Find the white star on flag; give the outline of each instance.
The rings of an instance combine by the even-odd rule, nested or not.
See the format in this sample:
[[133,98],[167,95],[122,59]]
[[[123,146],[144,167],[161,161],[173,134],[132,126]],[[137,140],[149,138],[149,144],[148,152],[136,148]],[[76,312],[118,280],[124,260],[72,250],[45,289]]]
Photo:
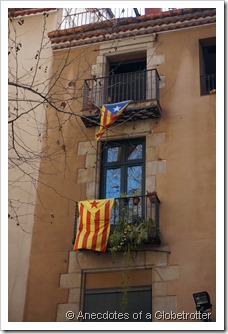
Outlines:
[[121,106],[115,106],[117,107],[113,108],[113,110],[118,112],[121,108],[119,107]]

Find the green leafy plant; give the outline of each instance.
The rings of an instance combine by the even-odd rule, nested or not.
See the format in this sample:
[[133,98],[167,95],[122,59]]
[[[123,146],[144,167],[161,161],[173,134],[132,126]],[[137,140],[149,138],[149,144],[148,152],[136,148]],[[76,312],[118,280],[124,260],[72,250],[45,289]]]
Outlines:
[[152,229],[154,229],[154,221],[150,218],[149,220],[145,220],[141,218],[135,220],[134,224],[129,224],[126,219],[122,219],[114,228],[110,235],[108,243],[108,249],[111,253],[115,253],[121,251],[125,253],[129,251],[134,250],[148,240],[148,232]]
[[108,244],[108,251],[112,252],[113,257],[117,252],[123,252],[124,258],[123,283],[123,289],[122,302],[121,304],[123,313],[127,310],[128,302],[129,275],[129,269],[132,258],[131,251],[137,249],[141,245],[148,240],[148,232],[154,229],[155,224],[152,218],[145,220],[140,217],[134,217],[134,223],[129,223],[126,218],[120,219],[110,234]]

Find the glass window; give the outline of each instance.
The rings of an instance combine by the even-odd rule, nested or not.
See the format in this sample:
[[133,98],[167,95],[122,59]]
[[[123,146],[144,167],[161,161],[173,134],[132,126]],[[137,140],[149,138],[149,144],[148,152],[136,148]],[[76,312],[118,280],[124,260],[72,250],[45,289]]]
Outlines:
[[119,168],[115,168],[113,169],[107,169],[106,172],[106,180],[108,180],[105,191],[105,198],[116,198],[120,197],[120,189],[121,173],[121,169]]
[[100,198],[117,198],[126,195],[130,196],[135,195],[144,195],[145,162],[145,143],[144,139],[138,139],[132,140],[130,139],[125,141],[107,142],[102,145],[101,166],[101,177]]
[[130,144],[132,145],[128,145],[128,160],[142,159],[142,154],[143,154],[142,150],[143,148],[142,144]]
[[139,166],[132,166],[128,167],[127,172],[127,194],[130,195],[142,195],[142,167],[141,165]]
[[115,162],[120,161],[121,149],[121,147],[109,147],[107,150],[107,162]]
[[[102,322],[115,321],[133,321],[142,322],[151,321],[150,317],[145,316],[148,314],[152,314],[152,291],[151,286],[129,287],[127,293],[127,300],[126,307],[123,303],[123,292],[121,288],[103,289],[95,289],[97,290],[89,289],[85,290],[84,310],[84,314],[104,314],[105,316],[98,319],[90,319],[89,315],[86,319],[83,319],[83,321],[98,321]],[[113,316],[115,314],[120,314],[119,318],[114,319]],[[137,319],[132,315],[137,314],[141,315]],[[110,317],[107,316],[109,313]]]

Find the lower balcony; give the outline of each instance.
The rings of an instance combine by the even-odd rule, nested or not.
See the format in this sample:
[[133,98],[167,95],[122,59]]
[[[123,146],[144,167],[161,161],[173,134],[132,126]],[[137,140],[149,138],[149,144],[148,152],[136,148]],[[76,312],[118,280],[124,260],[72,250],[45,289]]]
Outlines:
[[159,84],[160,78],[156,69],[147,70],[111,75],[107,77],[102,77],[84,80],[83,102],[82,109],[82,120],[86,127],[90,127],[99,125],[100,119],[100,108],[105,104],[116,103],[118,102],[131,100],[131,102],[116,122],[119,123],[136,120],[161,117],[161,107],[159,101]]
[[[155,191],[146,195],[127,196],[114,199],[113,209],[110,218],[110,231],[106,251],[111,253],[120,252],[125,252],[131,250],[136,250],[148,248],[152,245],[156,245],[160,244],[159,213],[159,207],[160,201]],[[80,214],[78,211],[78,207],[76,204],[75,221],[72,243],[74,243],[76,236],[78,218]],[[94,228],[88,225],[88,230],[92,230]]]

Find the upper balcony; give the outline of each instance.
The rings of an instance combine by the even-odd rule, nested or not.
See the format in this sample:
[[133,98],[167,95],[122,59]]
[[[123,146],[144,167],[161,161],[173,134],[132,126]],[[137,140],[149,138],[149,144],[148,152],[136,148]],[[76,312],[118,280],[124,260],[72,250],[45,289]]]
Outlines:
[[155,14],[166,11],[170,10],[172,8],[113,8],[64,8],[62,16],[62,23],[59,29],[67,29],[89,24],[105,21],[117,19],[136,17],[153,13]]
[[64,8],[63,11],[63,18],[61,26],[61,29],[66,29],[84,25],[99,22],[113,19],[117,17],[119,18],[122,17],[131,17],[140,15],[140,14],[136,8],[135,11],[132,9],[97,8]]
[[160,78],[156,69],[146,70],[111,75],[106,77],[101,77],[85,80],[84,83],[83,102],[82,109],[83,115],[82,120],[86,127],[98,126],[100,119],[100,110],[103,104],[114,103],[128,100],[132,100],[133,102],[129,104],[123,114],[117,119],[116,123],[121,123],[127,121],[143,120],[150,118],[159,118],[161,115],[161,107],[159,103],[159,84]]

